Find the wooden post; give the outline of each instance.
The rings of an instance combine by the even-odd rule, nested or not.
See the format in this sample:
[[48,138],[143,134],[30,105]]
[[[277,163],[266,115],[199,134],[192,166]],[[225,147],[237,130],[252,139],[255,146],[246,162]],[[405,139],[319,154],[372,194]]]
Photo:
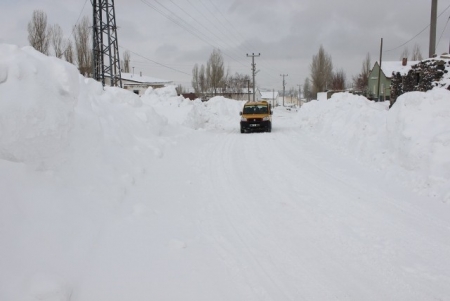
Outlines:
[[436,52],[436,37],[437,17],[437,11],[438,1],[436,0],[432,0],[431,14],[430,29],[429,53],[429,58],[433,57],[433,56]]
[[375,101],[380,101],[380,84],[381,76],[382,56],[383,42],[383,38],[381,38],[380,53],[379,71],[378,77],[378,81],[377,96],[377,100]]

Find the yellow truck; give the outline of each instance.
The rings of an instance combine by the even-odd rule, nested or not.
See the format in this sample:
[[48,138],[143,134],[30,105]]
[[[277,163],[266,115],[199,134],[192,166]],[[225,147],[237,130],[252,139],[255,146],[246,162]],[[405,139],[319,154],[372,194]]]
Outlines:
[[272,116],[273,112],[270,104],[266,101],[261,101],[257,102],[249,102],[245,103],[241,112],[240,111],[241,118],[240,125],[240,129],[241,133],[259,131],[271,132],[272,126]]

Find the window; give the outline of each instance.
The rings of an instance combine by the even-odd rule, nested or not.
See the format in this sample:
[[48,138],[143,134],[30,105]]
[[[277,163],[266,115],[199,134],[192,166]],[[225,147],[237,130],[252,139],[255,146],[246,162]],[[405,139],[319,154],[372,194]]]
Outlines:
[[267,114],[268,112],[268,107],[265,105],[253,105],[251,106],[245,106],[243,110],[243,113],[246,114]]

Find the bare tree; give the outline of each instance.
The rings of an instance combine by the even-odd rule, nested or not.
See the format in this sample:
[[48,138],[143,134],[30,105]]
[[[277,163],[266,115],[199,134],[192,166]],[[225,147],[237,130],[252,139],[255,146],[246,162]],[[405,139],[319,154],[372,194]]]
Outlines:
[[33,11],[31,22],[28,23],[28,40],[31,46],[42,53],[48,55],[49,50],[50,34],[50,28],[47,28],[47,17],[46,13],[40,10]]
[[404,58],[408,58],[409,56],[409,49],[406,47],[405,47],[400,57],[400,61]]
[[178,84],[176,88],[177,94],[180,95],[188,92],[187,91],[181,84]]
[[417,43],[414,46],[411,58],[412,61],[422,61],[423,59],[423,58],[420,47]]
[[225,77],[224,64],[222,55],[220,49],[214,49],[210,56],[210,57],[207,63],[206,70],[206,75],[208,84],[208,88],[216,94],[218,88],[223,88],[224,84]]
[[355,77],[353,78],[353,82],[354,88],[355,90],[363,92],[363,95],[367,93],[368,82],[369,74],[371,70],[371,60],[370,53],[367,53],[366,57],[362,64],[361,73]]
[[241,74],[236,72],[235,74],[228,77],[226,82],[227,87],[227,91],[235,94],[239,94],[243,93],[244,90],[247,90],[248,84],[249,82],[251,85],[251,80],[249,75],[247,75]]
[[297,97],[298,91],[295,87],[291,87],[287,92],[287,94],[290,98],[291,96],[291,102],[293,98],[296,97]]
[[331,89],[337,91],[342,91],[346,89],[346,75],[343,69],[337,70],[339,71],[334,72],[331,81]]
[[207,90],[207,85],[206,72],[205,67],[202,63],[199,73],[198,78],[199,82],[199,86],[201,93],[205,93]]
[[75,25],[74,33],[75,45],[77,62],[80,73],[86,76],[92,71],[92,61],[91,40],[91,36],[90,23],[89,19],[86,15],[76,27]]
[[196,63],[193,68],[192,73],[192,79],[191,83],[195,93],[197,94],[200,92],[199,75],[199,68],[197,63]]
[[331,56],[326,53],[322,45],[321,44],[318,54],[313,56],[313,60],[310,66],[311,71],[312,85],[312,90],[313,96],[317,94],[317,92],[325,91],[327,89],[332,77],[333,66]]
[[72,41],[69,39],[67,39],[64,44],[64,57],[66,61],[73,64],[74,62],[74,50]]
[[131,56],[129,51],[128,50],[124,52],[123,57],[123,69],[125,73],[130,73],[130,58]]
[[58,58],[62,58],[64,53],[63,46],[63,33],[62,29],[58,24],[54,24],[50,29],[50,33],[51,41],[55,55]]
[[310,101],[311,99],[311,89],[310,82],[309,78],[306,78],[303,85],[303,97],[306,98],[307,101]]

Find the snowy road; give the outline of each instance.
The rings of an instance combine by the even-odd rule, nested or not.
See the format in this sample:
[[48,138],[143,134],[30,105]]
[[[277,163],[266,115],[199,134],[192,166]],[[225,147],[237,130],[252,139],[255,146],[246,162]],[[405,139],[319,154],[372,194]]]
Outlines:
[[[220,131],[202,131],[193,139],[198,139],[195,148],[186,148],[185,156],[168,155],[161,161],[169,160],[174,169],[170,172],[174,190],[162,193],[168,201],[177,199],[181,190],[183,195],[173,221],[167,223],[176,227],[171,229],[174,239],[171,246],[179,246],[180,253],[175,254],[180,267],[173,267],[170,257],[166,263],[174,269],[172,277],[178,282],[155,287],[160,296],[184,296],[192,300],[450,300],[450,266],[448,258],[450,251],[450,222],[439,214],[439,205],[409,193],[408,189],[381,179],[380,174],[300,132],[292,118],[293,112],[279,110],[275,115],[272,133],[239,134],[237,126]],[[168,179],[159,179],[155,187],[167,187]],[[164,287],[173,286],[181,288],[175,292],[167,292]]]
[[0,46],[0,301],[182,301],[389,300],[431,300],[450,301],[450,131],[450,93],[446,88],[401,95],[389,111],[385,103],[376,103],[350,93],[337,93],[328,101],[313,101],[303,106],[300,112],[275,108],[272,133],[239,134],[239,113],[244,103],[219,96],[205,102],[188,100],[178,96],[174,86],[148,90],[141,96],[82,77],[75,66],[40,53],[30,47],[20,48],[10,45]]

